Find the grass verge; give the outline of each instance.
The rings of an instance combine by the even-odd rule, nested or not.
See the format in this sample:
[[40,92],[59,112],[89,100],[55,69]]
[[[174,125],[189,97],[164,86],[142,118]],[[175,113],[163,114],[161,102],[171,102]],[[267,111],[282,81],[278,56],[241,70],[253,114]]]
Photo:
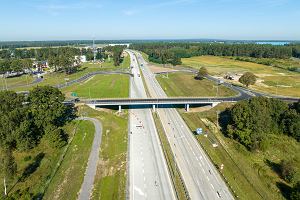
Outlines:
[[[95,131],[93,123],[88,121],[80,121],[77,128],[76,132],[69,146],[63,161],[61,165],[52,180],[45,194],[44,199],[76,199],[82,184],[85,172],[88,159],[93,141],[94,137],[94,131]],[[73,176],[76,175],[76,178]]]
[[117,199],[125,199],[126,193],[126,181],[127,153],[128,133],[127,128],[128,124],[128,120],[127,113],[120,115],[115,114],[111,111],[100,111],[94,110],[85,106],[80,108],[80,113],[91,117],[99,119],[102,122],[103,130],[101,147],[100,156],[100,160],[97,167],[97,171],[94,183],[94,188],[92,196],[92,199],[110,200]]
[[[236,196],[240,199],[284,199],[283,195],[285,191],[283,185],[289,187],[289,185],[283,182],[279,175],[274,170],[274,166],[272,166],[268,163],[278,163],[288,155],[292,158],[300,159],[296,152],[299,152],[300,145],[294,140],[285,136],[271,136],[269,147],[265,152],[250,152],[237,142],[224,136],[216,127],[217,121],[217,116],[216,111],[221,111],[231,105],[221,104],[211,110],[200,113],[186,113],[180,112],[183,118],[192,131],[201,126],[206,131],[208,131],[208,137],[200,136],[195,136],[198,141],[208,154],[215,165],[220,169],[221,164],[224,164],[224,169],[220,171],[226,181]],[[219,146],[215,148],[211,145],[215,142]]]

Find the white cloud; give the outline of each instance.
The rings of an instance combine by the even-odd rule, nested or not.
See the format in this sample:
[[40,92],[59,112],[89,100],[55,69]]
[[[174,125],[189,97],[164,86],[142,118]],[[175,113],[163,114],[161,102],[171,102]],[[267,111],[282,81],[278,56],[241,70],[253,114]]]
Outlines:
[[123,10],[123,14],[127,16],[131,16],[136,14],[136,11],[132,10]]
[[37,9],[41,11],[43,11],[55,16],[58,15],[63,12],[72,10],[76,10],[97,8],[101,8],[102,6],[101,4],[97,3],[82,1],[80,1],[76,3],[62,3],[58,2],[54,4],[55,3],[44,4],[40,4],[33,6]]

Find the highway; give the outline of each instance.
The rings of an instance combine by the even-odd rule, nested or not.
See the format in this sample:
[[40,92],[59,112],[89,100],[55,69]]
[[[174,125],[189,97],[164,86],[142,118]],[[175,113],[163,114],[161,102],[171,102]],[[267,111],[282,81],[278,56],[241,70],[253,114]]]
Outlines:
[[[170,177],[167,166],[158,136],[152,114],[150,109],[145,109],[142,108],[138,109],[130,109],[129,112],[129,199],[141,200],[145,199],[166,200],[171,200],[176,199],[173,186]],[[137,61],[135,60],[134,55],[130,53],[133,77],[130,77],[130,98],[146,98],[147,96],[139,70]]]
[[[168,108],[166,109],[157,109],[158,114],[162,123],[168,139],[175,157],[176,162],[179,168],[191,199],[200,200],[223,199],[234,199],[227,186],[221,177],[219,173],[193,135],[193,134],[175,108]],[[144,65],[140,67],[145,79],[151,98],[166,98],[167,96],[155,78],[155,76],[147,66],[147,64],[139,53],[135,52],[137,56],[139,63]]]

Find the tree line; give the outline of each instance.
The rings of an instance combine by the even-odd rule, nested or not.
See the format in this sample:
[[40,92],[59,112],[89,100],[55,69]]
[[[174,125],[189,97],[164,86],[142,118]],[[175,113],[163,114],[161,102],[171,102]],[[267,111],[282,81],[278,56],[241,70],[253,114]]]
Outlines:
[[[57,48],[51,48],[29,49],[9,49],[0,51],[0,73],[15,71],[21,71],[25,69],[29,69],[32,65],[32,60],[41,61],[48,61],[49,67],[54,69],[54,71],[64,71],[69,74],[75,72],[79,66],[80,62],[80,58],[75,59],[75,56],[85,55],[88,61],[93,60],[94,58],[94,49],[88,48],[89,49],[83,48],[82,49],[69,47],[61,47]],[[118,46],[109,46],[102,48],[95,48],[95,55],[97,60],[103,59],[107,58],[109,54],[112,54],[115,66],[119,66],[122,61],[122,53],[126,46],[116,45]]]
[[[277,99],[262,97],[254,97],[248,100],[244,100],[240,101],[232,107],[226,110],[221,115],[229,117],[227,124],[225,133],[227,137],[229,137],[237,141],[243,145],[249,150],[253,151],[260,150],[262,151],[267,150],[271,142],[270,135],[286,135],[293,138],[299,142],[300,142],[300,99],[298,102],[290,104]],[[300,161],[295,158],[291,158],[287,157],[277,164],[276,163],[277,169],[276,171],[280,177],[290,184],[295,185],[285,194],[292,200],[298,200],[300,196],[300,181],[298,176],[299,170],[296,164]],[[268,163],[272,162],[267,160]]]
[[272,45],[250,44],[237,44],[215,43],[172,43],[158,42],[156,43],[135,43],[130,46],[130,48],[145,52],[149,57],[149,61],[165,64],[170,63],[174,65],[181,64],[181,58],[186,58],[194,56],[210,55],[217,56],[242,56],[260,58],[286,58],[295,57],[300,58],[300,45],[294,45],[276,46]]
[[294,138],[299,142],[300,140],[300,101],[296,103],[289,105],[281,100],[263,97],[255,97],[248,100],[244,100],[240,101],[227,111],[230,117],[229,123],[227,127],[227,136],[228,136],[236,140],[251,150],[264,149],[265,141],[269,140],[268,139],[268,134],[284,134]]
[[30,69],[32,67],[33,63],[34,62],[30,59],[3,59],[5,60],[0,60],[0,74],[6,73],[7,72],[11,72],[13,71],[18,72],[22,71],[26,69]]
[[46,140],[52,148],[60,148],[66,145],[68,139],[67,135],[62,128],[68,121],[72,120],[75,116],[73,107],[64,105],[63,102],[65,98],[63,94],[56,88],[48,86],[34,88],[27,97],[21,94],[18,94],[12,91],[0,91],[0,136],[1,168],[1,172],[8,184],[15,178],[17,170],[17,164],[13,156],[13,151],[23,152],[27,150],[35,148],[39,144],[41,140]]

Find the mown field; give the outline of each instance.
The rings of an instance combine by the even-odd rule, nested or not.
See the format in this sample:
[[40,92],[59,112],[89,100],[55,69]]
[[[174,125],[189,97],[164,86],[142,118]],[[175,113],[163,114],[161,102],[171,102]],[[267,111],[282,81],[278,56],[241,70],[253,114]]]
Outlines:
[[102,122],[103,128],[102,141],[100,155],[100,161],[97,167],[97,173],[95,178],[93,194],[92,195],[92,199],[101,199],[108,200],[121,199],[125,199],[126,191],[126,175],[127,159],[128,125],[128,120],[127,113],[123,113],[122,115],[118,115],[111,111],[106,111],[106,112],[94,110],[88,107],[81,107],[79,113],[81,113],[98,119]]
[[[94,131],[93,124],[86,122],[72,122],[64,127],[65,132],[69,135],[70,147],[67,152],[61,166],[51,182],[50,180],[64,152],[67,148],[67,145],[61,149],[57,149],[51,148],[46,140],[41,140],[40,144],[35,148],[22,153],[18,152],[14,152],[14,156],[17,164],[17,177],[13,182],[9,182],[9,194],[19,199],[17,194],[22,195],[20,199],[31,199],[30,196],[36,199],[44,197],[44,199],[71,199],[67,197],[72,197],[76,198],[77,193],[82,181],[84,170],[89,153],[89,151],[93,137]],[[70,175],[74,175],[76,172],[76,180],[70,180]],[[74,139],[71,143],[71,139],[75,132]],[[3,189],[3,181],[1,181],[0,185]],[[76,133],[74,127],[78,126]],[[47,186],[50,181],[50,184],[47,191]],[[4,180],[2,176],[0,180]]]
[[167,79],[166,75],[157,75],[157,79],[164,90],[167,94],[169,96],[192,96],[197,97],[201,96],[205,97],[228,96],[232,96],[236,95],[236,93],[228,88],[223,86],[219,86],[215,84],[215,83],[211,81],[206,79],[202,80],[198,80],[194,79],[194,75],[186,73],[170,73]]
[[66,94],[68,98],[69,97],[70,97],[72,92],[74,92],[81,98],[114,98],[118,97],[120,98],[129,96],[129,76],[127,75],[114,74],[112,75],[96,75],[85,81],[80,83],[77,83],[68,87],[62,89],[62,92]]
[[[282,159],[289,157],[290,158],[300,159],[300,146],[297,141],[289,137],[282,135],[271,135],[270,142],[267,149],[265,151],[249,152],[245,147],[233,140],[225,137],[217,128],[217,116],[216,112],[221,111],[230,106],[230,104],[221,104],[216,107],[208,111],[195,113],[189,112],[191,113],[182,112],[181,114],[192,131],[199,127],[200,127],[209,132],[208,137],[200,136],[195,136],[201,145],[206,151],[215,165],[219,167],[224,163],[224,169],[220,171],[231,189],[238,198],[239,199],[284,199],[284,195],[288,190],[291,185],[282,180],[276,171],[276,167]],[[218,147],[214,148],[211,144],[217,143]],[[300,163],[298,163],[298,167],[300,167]]]
[[183,65],[186,66],[198,69],[203,66],[207,68],[210,74],[218,76],[223,76],[228,73],[235,74],[242,74],[247,71],[252,72],[258,77],[258,81],[254,86],[250,86],[250,88],[258,90],[264,92],[281,95],[292,96],[300,97],[300,73],[288,71],[288,70],[276,67],[259,64],[250,62],[240,61],[234,60],[229,58],[214,56],[197,56],[199,57],[185,58],[182,59]]
[[3,79],[5,78],[0,77],[0,90],[5,90],[6,88],[7,85],[8,89],[11,87],[20,87],[25,86],[31,84],[34,80],[35,78],[29,75],[23,75],[18,77],[14,77]]

